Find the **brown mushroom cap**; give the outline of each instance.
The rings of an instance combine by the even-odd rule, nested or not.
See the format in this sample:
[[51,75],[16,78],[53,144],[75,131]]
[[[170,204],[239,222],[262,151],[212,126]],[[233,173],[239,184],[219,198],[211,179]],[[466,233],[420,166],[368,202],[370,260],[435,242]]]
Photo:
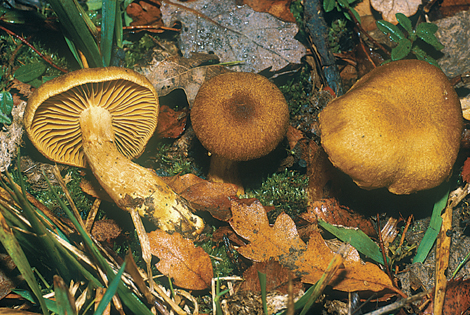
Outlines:
[[463,122],[459,99],[451,84],[440,69],[423,61],[413,60],[403,60],[389,63],[375,69],[362,78],[344,95],[330,102],[319,116],[322,144],[333,164],[351,177],[358,186],[367,189],[387,187],[390,192],[397,194],[406,194],[436,187],[450,176],[459,148]]
[[205,82],[201,87],[195,99],[191,112],[191,119],[195,133],[205,148],[212,153],[230,160],[243,161],[254,159],[265,155],[272,151],[286,135],[289,119],[289,112],[287,104],[283,95],[276,85],[272,83],[266,78],[258,74],[233,72],[219,75]]
[[43,155],[56,162],[85,168],[86,160],[82,148],[79,118],[82,111],[91,106],[99,106],[107,109],[111,113],[116,146],[123,155],[129,158],[138,157],[143,151],[147,142],[154,132],[156,127],[159,107],[158,97],[151,83],[143,76],[129,69],[114,67],[92,68],[78,70],[59,77],[45,83],[38,88],[29,99],[24,118],[25,127],[29,137],[33,143]]

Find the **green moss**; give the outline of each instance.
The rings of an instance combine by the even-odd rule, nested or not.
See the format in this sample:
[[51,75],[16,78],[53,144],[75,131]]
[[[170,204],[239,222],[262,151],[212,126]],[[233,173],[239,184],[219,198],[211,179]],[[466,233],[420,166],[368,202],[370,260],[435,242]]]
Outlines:
[[290,112],[291,117],[297,115],[301,112],[302,106],[309,104],[310,91],[312,90],[312,83],[309,68],[306,64],[301,70],[295,77],[291,79],[285,84],[279,87],[281,91],[284,95],[288,104]]
[[[212,241],[208,241],[198,245],[205,251],[205,252],[212,256],[218,259],[211,258],[214,273],[214,277],[220,277],[231,276],[236,267],[228,256],[225,247],[222,245],[217,245]],[[234,255],[239,255],[235,252],[234,250]]]
[[290,10],[292,13],[294,17],[299,28],[299,31],[296,37],[298,40],[305,44],[308,44],[307,36],[305,30],[305,22],[303,16],[304,12],[304,8],[302,2],[304,1],[300,0],[293,0],[290,6]]
[[199,176],[201,173],[190,158],[187,158],[177,154],[172,154],[170,159],[169,155],[172,150],[172,143],[159,142],[156,153],[152,159],[155,161],[155,165],[153,167],[159,176],[166,176],[183,175],[191,173]]
[[[63,73],[50,65],[45,61],[31,48],[24,44],[18,49],[20,41],[6,34],[2,33],[0,36],[0,63],[2,67],[0,82],[0,90],[6,88],[14,77],[14,71],[22,65],[28,65],[40,62],[46,64],[46,70],[42,75],[40,79],[47,80]],[[65,57],[61,57],[56,49],[48,48],[46,45],[39,41],[30,42],[37,50],[50,59],[51,59],[54,64],[64,69],[67,69],[67,63]]]
[[338,19],[333,21],[330,26],[328,35],[328,39],[331,51],[334,53],[340,53],[344,51],[350,51],[354,45],[352,38],[352,32],[350,28],[349,29],[349,24],[347,20],[342,18],[343,19]]
[[308,176],[294,171],[285,170],[284,172],[273,174],[264,181],[259,189],[251,190],[247,190],[245,197],[250,198],[257,198],[263,205],[270,206],[274,206],[275,210],[268,212],[268,216],[270,223],[274,223],[275,220],[280,213],[283,212],[294,218],[299,214],[307,210],[307,197],[306,190],[308,183]]
[[144,59],[144,58],[148,53],[156,44],[154,40],[147,34],[145,34],[137,40],[133,41],[125,40],[124,43],[124,50],[126,51],[125,58],[125,67],[132,68],[140,61]]

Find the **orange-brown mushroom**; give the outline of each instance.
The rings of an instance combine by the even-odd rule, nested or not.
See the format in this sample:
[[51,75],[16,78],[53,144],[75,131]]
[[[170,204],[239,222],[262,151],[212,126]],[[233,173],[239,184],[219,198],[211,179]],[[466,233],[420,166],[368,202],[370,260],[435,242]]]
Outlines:
[[201,87],[195,99],[191,112],[191,120],[196,135],[203,145],[211,154],[211,161],[208,178],[215,182],[223,182],[236,184],[239,188],[237,193],[242,194],[244,190],[237,169],[238,161],[246,161],[261,157],[271,152],[286,135],[289,119],[288,107],[284,97],[280,90],[266,78],[258,74],[233,72],[219,75],[205,82]]
[[402,60],[388,63],[375,69],[363,77],[344,95],[330,102],[320,114],[321,142],[332,163],[351,177],[358,186],[367,189],[386,187],[391,192],[397,194],[406,194],[436,187],[449,177],[458,153],[463,123],[462,114],[458,96],[445,75],[440,69],[423,61],[413,60]]
[[169,231],[178,231],[186,235],[197,235],[203,230],[203,221],[192,213],[188,203],[180,197],[153,171],[129,161],[142,153],[147,142],[156,128],[159,107],[158,96],[151,83],[143,76],[129,69],[115,67],[83,69],[67,74],[45,83],[38,88],[29,99],[24,118],[25,128],[31,141],[41,153],[51,160],[60,163],[81,167],[88,166],[104,189],[120,208],[129,211],[137,210],[142,217],[147,217],[160,228]]

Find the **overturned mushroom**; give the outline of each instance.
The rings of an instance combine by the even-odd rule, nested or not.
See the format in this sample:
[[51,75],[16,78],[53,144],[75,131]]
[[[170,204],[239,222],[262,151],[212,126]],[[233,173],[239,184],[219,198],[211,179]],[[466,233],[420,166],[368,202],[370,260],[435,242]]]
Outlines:
[[158,97],[151,83],[143,76],[129,69],[114,67],[77,70],[47,82],[37,89],[29,99],[24,118],[25,128],[32,142],[40,152],[53,161],[79,167],[89,166],[101,185],[120,208],[129,211],[136,210],[142,216],[148,218],[163,230],[180,232],[186,235],[197,235],[203,230],[203,221],[192,213],[188,203],[180,197],[153,171],[142,167],[128,160],[139,156],[156,128],[159,106]]
[[244,190],[238,174],[238,162],[252,160],[266,155],[272,151],[286,135],[289,119],[288,107],[284,97],[280,90],[266,78],[258,74],[233,72],[219,75],[205,82],[201,87],[195,99],[191,112],[191,120],[196,135],[203,145],[211,154],[211,162],[208,177],[210,181],[236,184],[239,188],[237,194],[243,194]]
[[367,189],[386,187],[391,192],[397,194],[406,194],[436,187],[450,176],[459,148],[463,122],[459,99],[448,79],[440,69],[423,61],[413,60],[405,60],[388,63],[373,70],[358,81],[346,94],[330,102],[320,114],[321,142],[332,163],[351,177],[358,186]]

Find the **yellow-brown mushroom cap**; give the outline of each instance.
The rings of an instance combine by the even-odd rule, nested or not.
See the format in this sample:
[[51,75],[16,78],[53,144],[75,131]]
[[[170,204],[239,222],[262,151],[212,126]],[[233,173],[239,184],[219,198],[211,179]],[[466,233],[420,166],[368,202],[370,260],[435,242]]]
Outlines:
[[86,159],[82,151],[80,126],[79,119],[81,112],[89,107],[96,106],[105,108],[111,113],[116,146],[123,155],[129,158],[138,157],[143,151],[147,142],[154,132],[157,124],[159,105],[157,93],[150,82],[143,76],[130,69],[114,67],[92,68],[78,70],[59,77],[45,83],[38,88],[29,99],[24,118],[25,128],[31,141],[42,154],[56,162],[81,167],[86,167]]
[[435,187],[447,179],[450,175],[459,150],[463,122],[459,99],[448,79],[440,69],[423,61],[413,60],[403,60],[389,63],[375,69],[362,78],[344,95],[330,102],[319,116],[321,131],[321,141],[324,148],[333,164],[347,174],[361,187],[367,189],[386,187],[394,194],[406,194]]
[[244,161],[258,158],[267,154],[273,150],[285,136],[289,121],[289,111],[284,96],[277,86],[264,77],[258,74],[233,72],[219,75],[205,82],[201,87],[195,99],[191,112],[191,119],[194,130],[198,138],[206,149],[212,153],[230,160],[239,161]]

